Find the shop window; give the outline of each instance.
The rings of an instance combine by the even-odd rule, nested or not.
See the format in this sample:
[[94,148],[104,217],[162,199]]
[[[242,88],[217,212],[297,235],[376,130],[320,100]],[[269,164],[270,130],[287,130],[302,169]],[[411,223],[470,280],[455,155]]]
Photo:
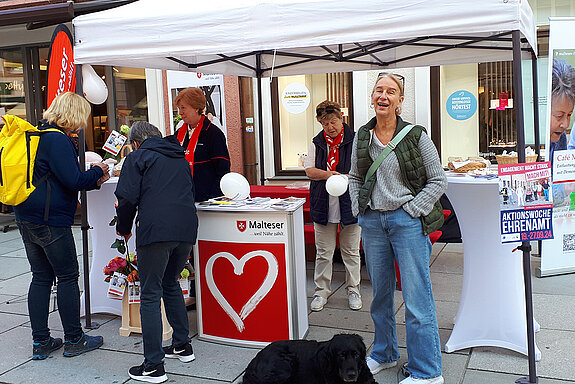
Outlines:
[[98,152],[102,155],[105,155],[102,146],[112,130],[120,130],[122,125],[131,126],[133,122],[141,120],[148,121],[148,115],[145,69],[124,67],[106,67],[97,65],[93,67],[97,74],[104,79],[108,87],[109,96],[106,102],[99,105],[92,105],[92,119],[86,136],[87,144],[90,149]]
[[116,130],[122,125],[126,125],[130,126],[134,121],[148,121],[148,115],[145,69],[124,67],[113,67],[114,86],[115,90],[116,118]]
[[354,121],[351,115],[352,95],[352,78],[351,73],[330,73],[322,74],[276,77],[272,82],[272,115],[274,138],[275,176],[305,176],[303,162],[313,138],[322,128],[315,118],[315,109],[318,104],[327,99],[337,102],[341,105],[344,116],[344,122]]
[[479,150],[485,156],[494,159],[494,155],[500,154],[505,150],[513,152],[516,148],[515,110],[513,106],[513,64],[510,60],[506,62],[498,62],[482,63],[478,65],[479,127]]
[[23,50],[19,49],[11,49],[7,50],[0,50],[0,115],[9,114],[15,115],[20,117],[26,119],[26,97],[24,75],[25,77]]

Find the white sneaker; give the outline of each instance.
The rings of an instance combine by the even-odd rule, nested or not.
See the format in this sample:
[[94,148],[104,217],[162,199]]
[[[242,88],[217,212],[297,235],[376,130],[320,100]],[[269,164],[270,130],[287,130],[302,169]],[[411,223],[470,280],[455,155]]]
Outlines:
[[396,366],[397,365],[397,361],[393,361],[385,363],[380,363],[370,357],[367,357],[366,362],[368,367],[373,375],[377,374],[378,373],[383,370],[392,368]]
[[362,307],[362,302],[361,297],[358,293],[354,292],[350,292],[348,296],[349,308],[353,310],[360,310]]
[[321,311],[324,307],[327,302],[327,299],[320,296],[315,296],[310,305],[310,309],[313,311]]
[[413,378],[410,376],[400,382],[400,384],[443,384],[444,380],[443,376],[439,376],[434,378],[424,379],[419,379]]

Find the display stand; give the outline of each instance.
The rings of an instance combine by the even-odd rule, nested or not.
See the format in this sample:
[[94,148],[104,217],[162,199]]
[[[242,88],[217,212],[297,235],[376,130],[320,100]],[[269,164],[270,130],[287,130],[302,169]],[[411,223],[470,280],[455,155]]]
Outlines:
[[[111,245],[118,236],[116,232],[115,226],[110,226],[109,224],[116,214],[115,208],[114,204],[116,200],[114,193],[117,185],[118,177],[113,177],[102,185],[99,190],[95,190],[87,192],[88,202],[88,223],[90,227],[89,233],[92,245],[92,257],[89,271],[91,312],[94,313],[108,313],[118,315],[122,315],[122,304],[120,300],[111,299],[107,297],[108,283],[104,281],[105,277],[103,270],[110,260],[119,255],[116,249],[111,248]],[[135,242],[135,235],[128,240],[128,248],[132,250],[136,249]],[[81,303],[81,315],[85,315],[84,300],[84,294],[82,294]],[[134,227],[131,234],[135,234]]]
[[[120,336],[128,336],[132,333],[142,333],[141,326],[140,307],[140,303],[129,304],[128,299],[128,295],[124,294],[122,301],[122,324],[119,330]],[[163,329],[162,336],[163,341],[171,339],[173,331],[167,320],[163,300],[161,302],[162,325]]]
[[[528,355],[525,295],[521,252],[512,252],[516,244],[502,244],[500,237],[498,179],[486,180],[460,175],[448,177],[449,184],[446,193],[453,206],[460,224],[464,251],[464,268],[462,292],[459,307],[451,335],[445,346],[445,351],[449,353],[458,350],[478,346],[492,346],[510,349]],[[541,351],[535,346],[536,360],[541,360]],[[539,331],[539,325],[535,322],[535,329]]]
[[198,314],[198,335],[200,339],[235,345],[260,347],[276,340],[304,338],[308,330],[306,286],[306,271],[304,249],[303,216],[302,207],[305,199],[294,199],[291,205],[282,208],[226,207],[198,206],[199,229],[198,240],[194,251],[196,275],[196,294]]

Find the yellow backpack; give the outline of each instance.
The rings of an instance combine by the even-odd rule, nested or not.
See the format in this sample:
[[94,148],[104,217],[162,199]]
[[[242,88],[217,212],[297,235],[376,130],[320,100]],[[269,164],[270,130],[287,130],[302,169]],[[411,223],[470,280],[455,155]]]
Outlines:
[[[34,163],[41,134],[45,132],[59,132],[65,134],[61,131],[53,128],[42,130],[35,127],[25,120],[13,115],[4,115],[2,118],[5,124],[0,132],[0,202],[6,205],[15,206],[25,201],[28,197],[36,188],[32,183],[34,167]],[[36,181],[36,185],[46,181],[50,174],[47,175]]]

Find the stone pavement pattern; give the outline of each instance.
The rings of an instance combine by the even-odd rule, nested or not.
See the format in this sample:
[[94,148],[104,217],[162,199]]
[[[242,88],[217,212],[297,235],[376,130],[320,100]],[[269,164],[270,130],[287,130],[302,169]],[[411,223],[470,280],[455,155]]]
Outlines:
[[[59,350],[45,361],[32,361],[31,331],[27,314],[26,296],[31,274],[18,230],[12,229],[5,233],[0,232],[0,354],[0,383],[26,384],[31,383],[55,384],[110,383],[135,383],[127,374],[128,368],[143,361],[141,335],[122,337],[118,332],[121,322],[121,317],[102,314],[94,314],[92,319],[100,324],[100,328],[86,332],[105,336],[102,349],[78,357],[64,358]],[[542,353],[542,360],[536,364],[540,384],[575,383],[575,274],[542,278],[533,277],[534,314],[542,329],[536,336],[536,342]],[[166,359],[166,369],[170,383],[205,384],[238,383],[245,368],[258,349],[229,346],[197,340],[196,311],[188,311],[196,361],[187,364],[171,359]],[[528,375],[528,361],[525,356],[502,348],[482,347],[443,354],[443,373],[446,384],[488,384],[513,383],[516,379]],[[360,333],[369,349],[373,342],[373,325],[369,312],[371,297],[371,285],[363,266],[361,294],[365,305],[361,311],[348,310],[344,284],[345,274],[343,265],[338,263],[335,267],[332,287],[334,291],[323,311],[310,313],[308,339],[327,340],[337,333]],[[462,244],[442,244],[436,243],[430,265],[439,323],[442,347],[451,334],[461,292],[463,266]],[[406,361],[404,311],[402,295],[398,290],[395,297],[400,351],[402,355],[399,366]],[[402,378],[398,367],[375,375],[379,384],[398,383]],[[64,337],[57,310],[50,314],[49,323],[55,337]],[[309,303],[313,294],[313,263],[307,263],[307,294]],[[81,233],[78,227],[73,229],[78,250],[81,254]],[[539,264],[538,257],[532,256],[533,268]],[[82,272],[82,258],[79,254],[80,268]],[[0,216],[0,229],[4,219]]]

